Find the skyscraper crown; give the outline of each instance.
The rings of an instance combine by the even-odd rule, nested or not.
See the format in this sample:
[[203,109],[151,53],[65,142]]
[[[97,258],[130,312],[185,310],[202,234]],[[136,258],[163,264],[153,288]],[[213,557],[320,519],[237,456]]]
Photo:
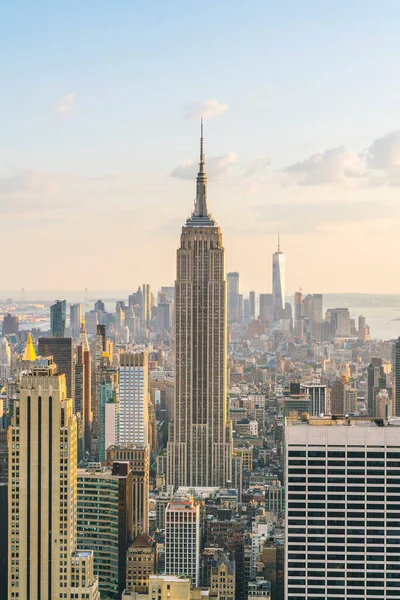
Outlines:
[[203,133],[203,119],[201,119],[200,153],[199,170],[196,182],[196,197],[194,210],[191,217],[187,220],[186,225],[188,227],[202,227],[215,226],[215,223],[208,211],[207,202],[207,178],[205,170],[204,140]]

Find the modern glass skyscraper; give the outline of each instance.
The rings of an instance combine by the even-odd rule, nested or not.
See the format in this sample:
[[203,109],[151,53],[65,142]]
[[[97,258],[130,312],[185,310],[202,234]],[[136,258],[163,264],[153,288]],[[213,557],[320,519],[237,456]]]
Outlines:
[[281,312],[285,307],[285,256],[280,249],[280,239],[278,235],[278,250],[273,254],[272,267],[272,282],[273,304],[273,313],[275,322],[281,318]]
[[225,252],[222,242],[221,230],[212,218],[207,207],[207,185],[203,149],[203,135],[201,135],[200,160],[195,208],[191,216],[182,228],[181,243],[177,253],[177,277],[175,285],[175,400],[173,420],[170,426],[167,474],[168,484],[176,486],[225,486],[232,478],[232,445],[231,428],[227,420],[227,286],[225,272]]
[[60,301],[57,300],[54,305],[51,305],[50,310],[50,323],[51,333],[52,337],[59,338],[65,338],[66,318],[66,300]]

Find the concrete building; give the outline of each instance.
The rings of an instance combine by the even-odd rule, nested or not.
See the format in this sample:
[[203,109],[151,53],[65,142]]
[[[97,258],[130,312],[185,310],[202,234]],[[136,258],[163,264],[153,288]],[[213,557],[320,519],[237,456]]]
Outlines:
[[10,376],[11,372],[11,351],[10,346],[6,338],[0,338],[0,379],[6,379]]
[[[99,599],[97,583],[89,564],[85,579],[80,578],[79,585],[75,577],[76,523],[77,483],[77,426],[71,399],[67,399],[65,375],[57,375],[54,365],[33,368],[31,374],[22,375],[20,386],[20,398],[16,401],[9,439],[10,468],[9,473],[9,516],[8,535],[9,539],[8,598],[22,600],[53,600],[57,598],[88,598],[95,600]],[[76,589],[77,596],[70,595]]]
[[249,581],[248,588],[248,600],[252,600],[269,599],[271,598],[271,583],[263,578],[256,578],[255,580]]
[[86,548],[93,551],[95,572],[99,579],[99,589],[102,596],[115,600],[119,599],[125,587],[126,573],[126,564],[125,560],[127,547],[132,534],[132,477],[128,462],[114,462],[112,469],[101,467],[100,463],[91,463],[87,469],[78,469],[77,529],[78,533],[77,541],[79,550]]
[[203,486],[225,486],[227,482],[232,480],[232,437],[230,425],[227,421],[227,287],[225,275],[225,251],[223,247],[221,231],[209,213],[207,206],[207,181],[204,164],[203,137],[201,133],[200,165],[197,180],[197,192],[194,212],[182,229],[181,244],[177,252],[177,275],[175,291],[175,399],[173,420],[171,424],[167,450],[168,456],[167,483],[176,487],[180,485]]
[[285,596],[288,600],[317,598],[356,598],[362,600],[372,597],[396,597],[400,553],[398,542],[400,535],[400,500],[398,492],[400,484],[400,421],[396,419],[380,423],[364,417],[333,420],[326,418],[312,418],[307,422],[293,422],[286,420],[285,434],[286,446],[285,454],[287,502],[286,557],[286,585]]
[[74,411],[77,415],[79,424],[78,439],[78,453],[80,460],[84,455],[86,451],[90,451],[91,441],[91,427],[92,421],[91,398],[91,363],[89,347],[88,345],[79,344],[77,347],[75,369],[75,394]]
[[150,575],[154,575],[156,571],[157,559],[157,546],[155,540],[147,534],[140,534],[129,546],[126,556],[126,590],[132,590],[143,591],[148,587]]
[[200,570],[200,506],[189,496],[183,497],[175,497],[168,505],[166,511],[165,557],[165,570],[166,574],[185,575],[190,577],[194,585],[199,586]]
[[99,461],[104,462],[106,454],[106,449],[110,446],[118,445],[120,440],[119,432],[120,422],[120,401],[118,379],[118,370],[110,365],[109,356],[103,353],[102,362],[98,374],[98,445]]
[[140,533],[149,533],[149,450],[148,446],[129,444],[126,445],[112,446],[106,449],[106,465],[110,467],[114,461],[129,461],[132,474],[132,517],[133,521],[132,530],[132,539],[135,539]]
[[77,600],[100,600],[100,593],[98,587],[98,580],[94,573],[94,557],[92,551],[85,550],[73,552],[71,562],[71,593],[65,597]]
[[120,355],[119,379],[120,401],[120,412],[119,435],[121,444],[148,444],[148,413],[149,395],[148,372],[148,354],[146,350],[133,353],[125,353]]

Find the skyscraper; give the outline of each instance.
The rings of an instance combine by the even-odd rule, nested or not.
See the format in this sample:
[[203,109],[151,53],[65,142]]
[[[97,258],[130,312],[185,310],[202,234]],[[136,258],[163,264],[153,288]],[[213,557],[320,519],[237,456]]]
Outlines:
[[260,294],[259,298],[260,306],[259,314],[261,322],[265,324],[273,322],[273,294]]
[[[9,442],[10,463],[9,478],[9,589],[8,598],[23,600],[52,600],[56,598],[85,597],[91,599],[98,599],[97,581],[86,571],[85,585],[74,577],[81,558],[75,555],[76,541],[77,461],[77,427],[71,399],[66,398],[65,375],[56,375],[54,365],[33,368],[31,374],[21,376],[20,399],[16,401]],[[71,591],[87,586],[86,596],[74,596]]]
[[74,409],[75,413],[79,414],[79,426],[80,430],[78,436],[78,450],[79,458],[83,457],[85,451],[90,451],[92,414],[91,407],[91,364],[89,346],[80,343],[77,347],[75,370],[75,388]]
[[148,375],[148,355],[147,351],[143,351],[132,353],[125,353],[120,356],[119,378],[120,392],[120,418],[119,435],[121,444],[148,444],[148,412],[149,398]]
[[300,338],[303,338],[304,334],[304,329],[302,317],[302,298],[303,296],[301,291],[297,291],[299,292],[295,292],[294,309],[294,317],[295,335]]
[[227,289],[225,274],[225,252],[223,247],[221,230],[212,218],[207,207],[207,180],[204,166],[203,131],[201,135],[199,172],[197,178],[196,201],[194,211],[182,229],[181,244],[177,252],[177,277],[175,287],[175,397],[173,421],[170,425],[167,477],[169,485],[212,486],[225,486],[232,478],[232,446],[231,427],[227,420]]
[[272,282],[273,304],[273,315],[275,321],[281,319],[281,312],[285,307],[285,256],[280,249],[280,238],[278,234],[278,250],[273,254],[272,261]]
[[194,585],[199,586],[200,568],[200,505],[194,501],[192,496],[186,497],[175,497],[168,505],[166,511],[165,559],[165,571],[167,575],[183,575],[190,576]]
[[392,362],[393,384],[393,416],[400,416],[400,337],[393,343],[392,352]]
[[227,273],[228,301],[228,321],[231,323],[241,323],[243,320],[243,297],[240,293],[240,284],[239,273],[235,272]]
[[256,317],[256,295],[255,291],[250,291],[249,295],[250,309],[250,317],[251,319],[255,319]]
[[65,338],[66,318],[66,300],[61,301],[57,300],[54,305],[51,305],[50,310],[50,323],[51,333],[52,337],[57,338]]
[[106,451],[106,465],[111,467],[114,461],[129,461],[132,474],[132,505],[133,525],[132,538],[134,539],[143,532],[148,533],[149,529],[149,447],[144,445],[126,444],[127,445],[114,446],[108,447]]
[[82,320],[83,315],[82,310],[82,304],[71,304],[70,307],[70,330],[69,328],[70,335],[74,340],[76,344],[80,335],[80,331]]
[[126,552],[132,532],[132,476],[128,462],[114,462],[112,468],[104,468],[98,463],[91,463],[88,468],[78,469],[77,475],[78,481],[77,504],[77,540],[78,548],[93,549],[95,572],[99,578],[99,589],[101,594],[108,599],[119,600],[125,586],[126,572]]
[[74,399],[75,395],[75,374],[74,363],[73,342],[72,338],[39,338],[38,352],[40,356],[47,357],[52,356],[57,366],[57,370],[58,374],[65,374],[66,377],[67,393],[68,398]]
[[326,600],[341,598],[363,600],[371,598],[399,598],[399,580],[400,498],[398,491],[400,484],[400,442],[398,422],[380,423],[362,417],[336,420],[317,418],[305,422],[287,422],[285,431],[287,472],[285,486],[288,502],[285,548],[285,597],[289,600],[319,598]]

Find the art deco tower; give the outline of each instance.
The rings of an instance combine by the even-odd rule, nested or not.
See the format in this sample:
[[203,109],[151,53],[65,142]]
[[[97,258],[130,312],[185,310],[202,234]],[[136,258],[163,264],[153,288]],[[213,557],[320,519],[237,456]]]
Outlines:
[[167,475],[168,484],[192,486],[223,486],[232,479],[232,444],[231,427],[227,420],[227,288],[225,272],[225,259],[221,231],[209,213],[207,206],[207,184],[203,148],[203,125],[201,131],[200,159],[195,206],[193,213],[182,228],[181,243],[177,253],[177,278],[175,284],[175,398],[173,419],[170,428]]

